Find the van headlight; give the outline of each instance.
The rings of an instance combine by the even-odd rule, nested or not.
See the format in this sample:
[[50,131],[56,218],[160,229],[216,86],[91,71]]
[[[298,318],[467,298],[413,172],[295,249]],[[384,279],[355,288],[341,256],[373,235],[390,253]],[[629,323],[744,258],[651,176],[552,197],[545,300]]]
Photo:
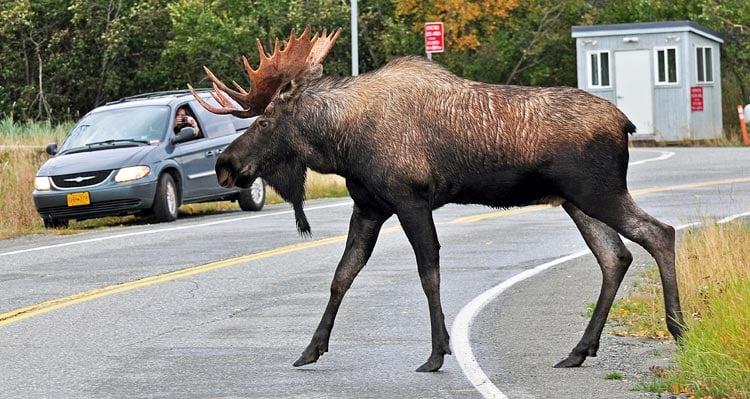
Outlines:
[[147,166],[134,166],[120,169],[117,173],[115,177],[115,181],[119,183],[124,182],[141,179],[146,176],[150,173],[150,168]]
[[41,191],[49,191],[51,188],[50,178],[46,176],[36,176],[34,182],[34,186],[36,190]]

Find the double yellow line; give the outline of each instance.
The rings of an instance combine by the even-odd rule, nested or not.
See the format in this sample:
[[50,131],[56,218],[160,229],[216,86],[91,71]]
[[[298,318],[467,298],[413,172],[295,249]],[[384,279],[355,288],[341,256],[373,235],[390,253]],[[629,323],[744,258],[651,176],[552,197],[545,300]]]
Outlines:
[[[167,273],[123,283],[116,284],[50,300],[8,312],[0,314],[0,326],[8,325],[29,318],[84,302],[140,288],[235,265],[317,247],[345,241],[347,237],[342,235],[313,241],[294,244],[243,256],[191,267]],[[632,191],[631,195],[638,195],[703,187],[750,182],[750,178],[737,178],[662,187],[658,187]],[[454,219],[451,223],[472,223],[488,219],[507,216],[542,210],[551,207],[547,205],[539,205],[487,213]],[[381,230],[382,234],[400,231],[400,225]]]
[[120,293],[142,287],[161,283],[234,265],[245,262],[263,259],[288,253],[344,241],[347,236],[338,236],[319,240],[289,245],[257,253],[196,266],[167,273],[144,278],[128,282],[116,284],[79,293],[64,297],[54,299],[37,304],[0,314],[0,327],[25,319],[87,301]]

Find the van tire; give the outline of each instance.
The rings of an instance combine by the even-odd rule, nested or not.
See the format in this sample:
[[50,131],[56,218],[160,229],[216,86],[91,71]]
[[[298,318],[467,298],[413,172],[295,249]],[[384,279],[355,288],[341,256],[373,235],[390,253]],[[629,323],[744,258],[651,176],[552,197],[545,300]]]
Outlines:
[[265,201],[265,184],[262,178],[258,177],[249,188],[241,190],[238,194],[238,202],[242,210],[247,211],[259,211],[263,208]]
[[157,222],[168,222],[176,220],[178,215],[179,201],[179,196],[177,191],[177,187],[172,176],[168,172],[160,176],[152,209],[153,216]]

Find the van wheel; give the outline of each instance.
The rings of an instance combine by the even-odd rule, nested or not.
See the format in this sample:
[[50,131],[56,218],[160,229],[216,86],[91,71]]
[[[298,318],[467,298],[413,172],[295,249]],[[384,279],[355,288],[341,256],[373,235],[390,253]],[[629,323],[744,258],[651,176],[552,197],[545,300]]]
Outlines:
[[152,210],[154,217],[158,222],[167,222],[176,220],[178,215],[178,199],[177,188],[173,178],[170,174],[166,173],[159,178],[159,180]]
[[238,202],[242,210],[247,211],[259,211],[263,208],[265,200],[265,185],[262,178],[258,177],[253,183],[250,188],[241,190],[238,195]]

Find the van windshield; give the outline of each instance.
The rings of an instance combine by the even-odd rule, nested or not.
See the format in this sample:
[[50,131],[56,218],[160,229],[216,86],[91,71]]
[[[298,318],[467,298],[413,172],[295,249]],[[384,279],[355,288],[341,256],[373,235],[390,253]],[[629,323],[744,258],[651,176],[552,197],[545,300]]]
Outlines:
[[107,110],[89,114],[80,120],[66,138],[58,152],[62,152],[76,148],[83,148],[107,144],[110,145],[119,143],[156,144],[164,140],[170,117],[170,108],[166,106],[142,106]]

